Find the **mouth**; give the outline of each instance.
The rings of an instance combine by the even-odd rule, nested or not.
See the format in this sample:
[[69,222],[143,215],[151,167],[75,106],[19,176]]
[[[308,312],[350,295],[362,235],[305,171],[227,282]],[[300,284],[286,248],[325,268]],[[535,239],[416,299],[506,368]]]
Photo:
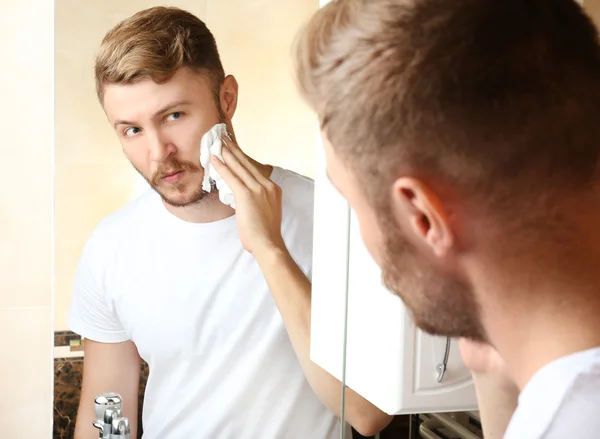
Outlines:
[[176,183],[183,177],[184,171],[185,170],[181,170],[173,172],[163,175],[162,180],[168,183]]

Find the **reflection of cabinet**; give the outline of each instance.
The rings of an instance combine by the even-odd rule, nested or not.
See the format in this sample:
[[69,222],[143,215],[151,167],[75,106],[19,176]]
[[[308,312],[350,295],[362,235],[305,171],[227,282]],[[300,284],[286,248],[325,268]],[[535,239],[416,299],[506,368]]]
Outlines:
[[[319,141],[317,149],[314,240],[311,339],[311,359],[341,381],[344,368],[344,324],[347,296],[346,370],[345,381],[348,386],[389,414],[459,411],[476,409],[476,401],[471,377],[461,360],[456,341],[428,335],[414,327],[401,300],[382,286],[380,271],[364,247],[355,216],[345,201],[327,180],[323,151]],[[444,373],[439,369],[441,364],[447,364]]]

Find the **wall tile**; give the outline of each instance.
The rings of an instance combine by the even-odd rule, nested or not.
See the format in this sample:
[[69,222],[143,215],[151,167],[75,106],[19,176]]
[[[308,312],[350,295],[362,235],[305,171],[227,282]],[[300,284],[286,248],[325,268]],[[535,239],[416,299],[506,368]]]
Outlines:
[[226,72],[235,76],[239,84],[239,103],[234,122],[234,128],[242,149],[260,161],[279,165],[313,177],[316,153],[317,123],[316,118],[297,93],[292,76],[291,45],[302,24],[318,9],[319,0],[285,0],[276,2],[265,0],[208,0],[207,15],[207,25],[215,35]]
[[121,164],[65,164],[56,166],[55,258],[55,330],[67,329],[66,321],[69,307],[72,286],[76,268],[82,250],[92,231],[103,217],[121,207],[134,198],[135,184],[138,175],[128,161],[123,159]]
[[51,419],[52,385],[50,371],[52,364],[51,346],[52,342],[51,321],[51,307],[17,309],[9,308],[0,309],[0,331],[3,335],[0,342],[0,350],[3,360],[0,364],[0,387],[2,394],[0,401],[0,417],[3,438],[47,439],[51,437],[52,424]]
[[6,9],[0,15],[0,58],[4,67],[0,74],[0,94],[3,103],[0,107],[0,127],[3,131],[0,146],[2,166],[0,193],[0,307],[50,305],[51,253],[52,177],[51,169],[52,153],[52,27],[51,4],[32,0],[25,0]]

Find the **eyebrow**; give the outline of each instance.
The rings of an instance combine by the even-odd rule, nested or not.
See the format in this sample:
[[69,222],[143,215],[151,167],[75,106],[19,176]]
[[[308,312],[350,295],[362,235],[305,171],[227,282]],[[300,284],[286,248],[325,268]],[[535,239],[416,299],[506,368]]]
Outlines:
[[[163,107],[157,111],[153,114],[153,118],[170,110],[178,106],[188,105],[192,103],[188,100],[178,100],[180,101],[175,101],[168,104]],[[112,124],[115,128],[119,125],[135,125],[136,123],[130,121],[118,119]]]

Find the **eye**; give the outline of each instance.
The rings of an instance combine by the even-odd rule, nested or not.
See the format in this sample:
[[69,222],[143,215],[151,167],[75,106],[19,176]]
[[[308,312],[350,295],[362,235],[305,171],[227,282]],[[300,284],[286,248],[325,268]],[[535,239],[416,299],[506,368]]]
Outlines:
[[140,132],[140,129],[137,127],[130,127],[126,129],[123,132],[126,137],[130,137]]
[[183,113],[181,112],[176,112],[172,113],[167,116],[167,120],[176,120],[182,117]]

